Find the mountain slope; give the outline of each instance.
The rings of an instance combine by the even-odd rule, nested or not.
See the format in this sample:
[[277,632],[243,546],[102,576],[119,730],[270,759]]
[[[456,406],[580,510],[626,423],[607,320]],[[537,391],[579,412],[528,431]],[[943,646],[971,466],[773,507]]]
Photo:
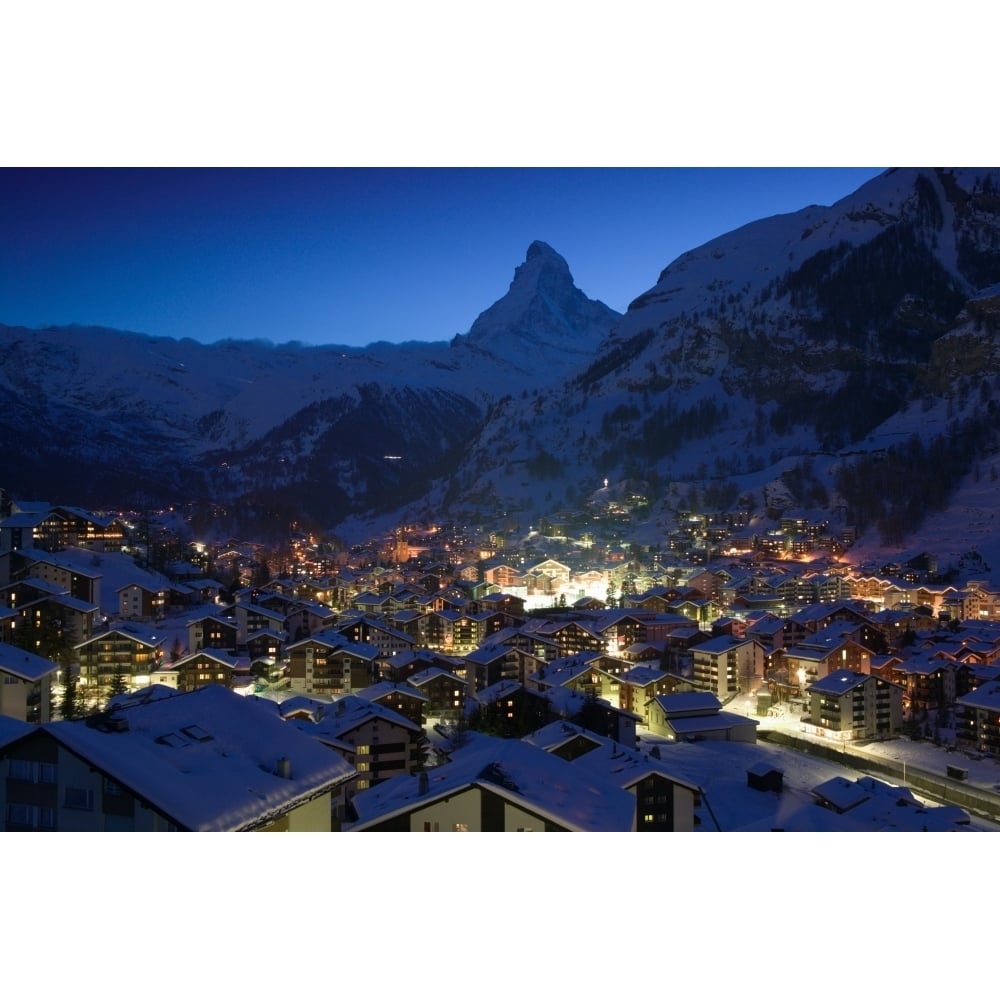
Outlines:
[[461,450],[498,396],[564,377],[591,357],[619,315],[576,289],[565,261],[547,245],[535,242],[515,274],[508,293],[481,316],[468,334],[448,343],[373,344],[363,349],[227,340],[208,345],[91,327],[38,330],[0,326],[0,427],[6,446],[0,462],[0,482],[15,495],[102,506],[192,501],[279,512],[280,517],[307,516],[327,526],[352,513],[384,509],[420,495],[432,477],[457,461]]
[[[665,268],[655,286],[635,299],[594,360],[563,388],[529,400],[513,400],[497,410],[453,478],[467,494],[496,497],[498,506],[532,504],[541,510],[594,494],[606,476],[661,501],[662,514],[691,492],[669,485],[688,482],[731,501],[749,491],[763,508],[762,486],[807,455],[881,449],[880,426],[930,392],[941,402],[952,389],[933,374],[946,335],[957,328],[969,300],[1000,279],[1000,173],[996,171],[904,169],[886,172],[831,207],[816,206],[749,224],[685,254]],[[520,431],[510,448],[497,452],[505,430],[513,423]],[[829,503],[838,502],[831,469],[826,490]],[[557,475],[518,475],[528,468]]]

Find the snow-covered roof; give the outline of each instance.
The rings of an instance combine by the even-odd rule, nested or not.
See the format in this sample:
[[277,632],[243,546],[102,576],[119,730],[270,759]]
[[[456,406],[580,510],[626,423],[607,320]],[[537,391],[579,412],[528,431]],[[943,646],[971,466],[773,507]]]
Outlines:
[[156,629],[134,622],[128,622],[114,626],[106,631],[95,634],[89,639],[77,644],[74,648],[79,649],[97,641],[103,640],[114,634],[117,634],[152,648],[162,645],[166,638],[163,629]]
[[41,727],[67,747],[143,799],[183,828],[201,831],[243,830],[257,826],[349,779],[355,772],[341,757],[260,707],[256,699],[242,698],[217,684],[183,694],[157,698],[116,711],[115,716],[124,720],[127,728],[105,731],[84,721],[47,723]]
[[645,665],[638,665],[617,677],[620,683],[638,687],[645,687],[663,680],[667,677],[666,672],[656,667]]
[[723,705],[714,693],[706,691],[691,691],[669,694],[656,695],[652,700],[658,704],[666,716],[672,720],[676,717],[687,715],[697,715],[702,717],[706,715],[718,713]]
[[863,785],[843,777],[837,776],[813,788],[813,794],[821,801],[827,803],[839,812],[845,812],[871,797],[871,791]]
[[429,695],[408,683],[396,683],[386,680],[361,689],[355,692],[356,696],[369,701],[374,701],[392,694],[397,694],[424,702],[429,701]]
[[315,722],[299,719],[291,721],[304,733],[321,740],[330,739],[342,740],[350,733],[369,720],[377,719],[413,732],[421,732],[421,727],[399,713],[378,702],[371,701],[356,695],[345,695],[322,709],[322,714]]
[[829,674],[810,685],[807,691],[840,696],[871,679],[870,675],[857,672],[840,670]]
[[1000,682],[992,682],[981,685],[973,691],[961,696],[955,700],[960,705],[990,711],[1000,711]]
[[24,680],[34,683],[55,672],[59,669],[57,664],[46,658],[7,643],[0,642],[0,671],[10,674]]
[[492,704],[502,698],[507,697],[522,689],[522,685],[518,681],[510,679],[503,679],[475,693],[474,700],[482,705]]
[[410,684],[418,687],[428,683],[438,677],[443,677],[461,683],[465,683],[456,674],[442,667],[434,665],[424,669],[413,674],[407,679]]
[[499,739],[474,733],[469,744],[456,751],[451,762],[425,772],[426,791],[421,792],[421,776],[398,776],[359,794],[352,800],[360,821],[352,828],[359,830],[415,809],[474,785],[487,789],[507,800],[571,830],[586,831],[621,832],[633,830],[635,821],[635,798],[609,781],[602,780],[562,759],[521,741]]
[[715,654],[721,653],[756,641],[751,637],[741,638],[727,634],[723,634],[712,638],[691,648],[692,652]]
[[8,744],[30,733],[36,729],[35,725],[13,717],[0,714],[0,751]]

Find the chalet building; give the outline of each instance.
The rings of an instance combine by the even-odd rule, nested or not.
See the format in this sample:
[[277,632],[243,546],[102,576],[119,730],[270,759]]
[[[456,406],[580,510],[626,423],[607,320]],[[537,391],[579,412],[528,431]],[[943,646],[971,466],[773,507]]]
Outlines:
[[237,625],[237,648],[244,647],[248,635],[264,630],[287,633],[285,608],[278,610],[273,610],[260,604],[248,604],[240,602],[233,606],[231,610]]
[[0,521],[0,551],[35,549],[51,552],[59,551],[65,547],[64,517],[53,510],[15,512]]
[[415,673],[409,677],[409,683],[427,696],[426,717],[437,717],[447,721],[457,721],[463,717],[467,688],[467,682],[453,672],[434,666]]
[[982,685],[974,690],[958,698],[956,704],[957,725],[956,730],[956,741],[959,746],[1000,758],[1000,681],[993,681]]
[[335,698],[379,682],[378,650],[370,644],[353,642],[339,632],[328,631],[294,642],[287,647],[289,688],[292,692]]
[[972,667],[968,664],[917,653],[904,660],[894,659],[887,669],[883,669],[880,674],[901,687],[904,692],[904,709],[911,712],[939,712],[953,706],[958,698],[971,690],[973,677]]
[[384,678],[395,683],[405,682],[414,674],[432,667],[440,667],[452,673],[460,671],[464,662],[459,658],[447,656],[430,649],[422,648],[413,648],[399,651],[387,660],[380,661],[382,673]]
[[877,641],[876,636],[881,634],[870,615],[854,604],[842,602],[833,605],[810,604],[785,619],[784,645],[788,647],[816,641],[812,637],[825,633],[838,636],[847,635],[870,646]]
[[0,828],[10,831],[48,830],[86,832],[123,831],[331,831],[333,793],[355,773],[340,756],[286,724],[277,714],[216,685],[185,694],[172,694],[155,687],[141,693],[147,697],[85,721],[48,723],[0,735]]
[[427,694],[407,683],[398,683],[391,681],[383,681],[358,690],[356,696],[386,707],[422,727],[426,721],[426,709],[429,699]]
[[903,690],[900,686],[875,675],[839,669],[808,686],[810,714],[807,728],[821,735],[835,736],[846,741],[887,737],[898,733],[902,725]]
[[502,680],[477,692],[467,705],[467,712],[471,708],[470,723],[474,728],[507,738],[519,737],[544,725],[550,718],[548,701],[537,692],[530,691],[514,680]]
[[179,659],[169,666],[168,670],[176,675],[176,688],[182,692],[188,692],[212,684],[218,684],[231,690],[243,686],[249,674],[249,661],[245,658],[240,658],[225,650],[205,648]]
[[479,598],[477,602],[482,610],[489,610],[506,616],[504,623],[505,627],[519,624],[523,622],[524,618],[525,603],[524,599],[508,593],[498,592],[485,595]]
[[389,624],[394,628],[410,637],[416,645],[431,648],[439,648],[443,645],[444,625],[441,619],[436,615],[421,609],[414,608],[397,611],[388,619]]
[[871,651],[852,639],[832,635],[828,633],[822,642],[808,641],[786,650],[781,661],[791,683],[798,682],[801,690],[834,672],[849,671],[867,674],[871,672]]
[[750,637],[741,639],[727,634],[709,640],[691,648],[694,682],[703,689],[711,692],[724,702],[741,691],[750,691],[763,676],[764,652],[760,644]]
[[672,691],[678,679],[656,667],[640,665],[627,670],[614,678],[618,691],[618,706],[626,711],[632,712],[641,717],[644,724],[648,726],[650,722],[649,717],[648,704],[656,695],[668,693]]
[[126,539],[125,527],[119,518],[111,517],[102,517],[82,508],[67,506],[56,506],[52,512],[62,517],[62,547],[73,547],[84,548],[97,552],[119,552],[123,549]]
[[[491,641],[469,656],[474,657],[481,655],[487,658],[489,663],[485,674],[481,674],[476,666],[476,689],[487,686],[483,681],[489,679],[491,684],[501,679],[515,680],[522,684],[526,684],[527,678],[540,669],[546,661],[535,654],[515,644],[511,645],[504,642],[495,642]],[[503,650],[503,661],[499,669],[499,675],[496,674],[497,667],[492,655],[493,650]]]
[[430,643],[445,652],[460,654],[472,651],[492,632],[499,631],[502,626],[502,617],[489,612],[476,614],[463,611],[441,610],[433,613],[430,617],[438,623],[433,629],[433,637]]
[[675,741],[718,740],[736,742],[756,742],[757,721],[735,713],[722,711],[722,702],[708,690],[655,696],[646,707],[650,731]]
[[717,603],[708,598],[683,598],[670,604],[668,610],[682,615],[701,625],[707,625],[719,617],[721,609]]
[[622,832],[635,830],[635,797],[608,780],[600,780],[595,775],[523,741],[496,739],[477,734],[472,745],[446,764],[414,776],[398,778],[356,796],[353,804],[359,819],[348,828],[353,831],[417,832],[539,832],[584,831]]
[[[96,606],[72,597],[57,586],[35,578],[29,578],[12,584],[0,592],[0,600],[15,611],[13,628],[22,632],[21,645],[39,648],[44,644],[65,640],[73,645],[91,637],[99,612]],[[32,635],[34,639],[23,639],[25,633]]]
[[334,821],[342,821],[350,812],[350,803],[357,793],[373,788],[395,777],[413,774],[421,767],[421,746],[423,731],[418,724],[380,704],[354,695],[347,695],[322,708],[315,722],[296,719],[288,722],[302,733],[328,746],[341,756],[355,774],[343,787],[343,799],[335,804]]
[[414,648],[416,644],[411,636],[386,624],[365,617],[343,625],[337,626],[336,630],[353,643],[371,645],[376,647],[378,659],[387,660],[398,652]]
[[469,686],[469,693],[474,694],[503,681],[510,681],[520,684],[518,651],[503,646],[485,645],[467,654],[463,659],[466,665],[466,675]]
[[536,637],[554,644],[561,658],[585,651],[604,652],[605,640],[588,625],[580,621],[543,621],[528,623],[526,630]]
[[51,553],[42,558],[30,558],[26,560],[24,576],[31,576],[58,586],[62,591],[79,600],[93,606],[101,606],[101,586],[102,574],[99,567],[81,567],[77,559],[66,558],[64,554]]
[[247,655],[252,661],[263,660],[275,661],[282,657],[286,639],[285,634],[266,629],[248,634],[245,646]]
[[502,591],[509,588],[523,586],[522,573],[515,567],[502,561],[497,561],[491,565],[488,564],[484,572],[484,581],[497,585]]
[[203,648],[222,649],[235,652],[238,646],[237,638],[238,634],[238,627],[235,619],[230,619],[213,616],[208,616],[188,622],[188,648],[194,652]]
[[157,621],[163,617],[167,608],[168,591],[166,587],[151,587],[138,583],[131,583],[117,589],[119,617],[123,620],[142,621]]
[[659,637],[655,628],[647,631],[647,625],[657,619],[655,613],[640,612],[619,609],[604,612],[594,617],[590,623],[593,632],[603,640],[603,651],[616,655],[627,648],[650,638]]
[[80,695],[85,702],[103,704],[116,689],[131,690],[149,685],[153,671],[160,665],[164,654],[165,635],[139,623],[127,623],[101,633],[75,647],[79,661],[79,676],[78,683]]
[[[541,692],[560,687],[591,697],[604,697],[605,683],[610,687],[614,679],[608,671],[604,676],[600,668],[604,658],[597,652],[587,652],[565,657],[543,664],[527,678],[527,686]],[[617,704],[617,688],[614,693]]]

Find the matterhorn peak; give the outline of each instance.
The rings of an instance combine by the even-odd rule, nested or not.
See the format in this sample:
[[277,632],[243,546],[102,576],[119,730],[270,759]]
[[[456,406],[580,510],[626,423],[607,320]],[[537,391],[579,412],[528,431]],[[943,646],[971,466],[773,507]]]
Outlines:
[[535,240],[529,245],[526,256],[526,262],[531,261],[536,258],[547,258],[562,265],[568,270],[568,266],[564,258],[559,254],[548,244],[543,241]]
[[519,352],[532,348],[591,353],[621,316],[602,303],[590,299],[575,285],[566,260],[547,243],[536,239],[529,245],[524,262],[516,267],[508,292],[479,316],[469,331],[469,341],[482,349],[509,354],[513,337],[522,342]]

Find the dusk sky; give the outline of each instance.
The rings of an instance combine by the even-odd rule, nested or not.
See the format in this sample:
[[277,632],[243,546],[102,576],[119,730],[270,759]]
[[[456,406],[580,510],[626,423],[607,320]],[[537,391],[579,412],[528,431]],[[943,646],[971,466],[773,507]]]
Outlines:
[[80,323],[209,342],[226,338],[362,345],[378,340],[445,340],[467,331],[479,313],[504,294],[531,241],[543,239],[566,258],[578,288],[620,311],[656,282],[659,272],[680,254],[747,222],[814,204],[833,204],[883,168],[603,168],[43,169],[0,169],[0,323],[29,326]]

